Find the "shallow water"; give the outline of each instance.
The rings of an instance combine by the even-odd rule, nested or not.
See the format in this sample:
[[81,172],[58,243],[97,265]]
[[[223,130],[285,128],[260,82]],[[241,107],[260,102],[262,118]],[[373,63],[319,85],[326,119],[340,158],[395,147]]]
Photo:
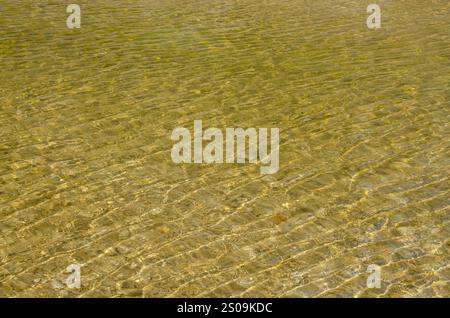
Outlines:
[[[0,2],[0,296],[131,297],[179,296],[370,297],[450,296],[449,237],[449,183],[450,7],[449,1],[273,0],[218,1],[144,0],[139,1],[77,0],[82,9],[82,28],[70,30],[66,26],[68,1],[18,1]],[[257,165],[219,164],[174,164],[171,159],[171,131],[180,126],[191,128],[197,118],[207,127],[280,127],[280,170],[273,175],[261,175]],[[366,27],[366,6],[374,1],[382,7],[382,29],[371,30]],[[81,289],[65,287],[66,269],[71,264],[81,264]],[[381,288],[367,288],[368,265],[381,266]]]

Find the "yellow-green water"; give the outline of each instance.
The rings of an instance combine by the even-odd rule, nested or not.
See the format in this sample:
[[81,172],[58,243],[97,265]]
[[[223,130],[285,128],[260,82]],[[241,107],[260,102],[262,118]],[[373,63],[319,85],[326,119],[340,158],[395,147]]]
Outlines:
[[[81,29],[66,28],[66,1],[18,1],[0,1],[0,296],[132,297],[201,296],[347,297],[450,296],[449,187],[450,7],[448,0],[371,1],[291,0],[193,1],[167,0],[116,1],[106,0],[74,1],[82,7]],[[197,118],[207,127],[280,127],[280,170],[273,175],[261,175],[258,166],[225,164],[177,165],[171,161],[171,132],[180,125],[190,129]],[[371,30],[366,27],[367,5],[373,2],[382,6],[382,29]],[[81,289],[65,288],[65,268],[71,264],[81,264]],[[381,288],[367,289],[367,265],[381,265]]]

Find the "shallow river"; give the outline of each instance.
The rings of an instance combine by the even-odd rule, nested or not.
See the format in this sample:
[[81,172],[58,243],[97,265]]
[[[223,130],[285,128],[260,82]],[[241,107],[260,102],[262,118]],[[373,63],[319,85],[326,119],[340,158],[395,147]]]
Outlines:
[[[228,297],[371,297],[450,296],[449,192],[450,2],[446,0],[361,0],[220,0],[130,0],[18,1],[0,2],[0,296],[119,297],[215,296]],[[261,175],[258,164],[177,164],[171,159],[172,133],[178,126],[193,130],[194,120],[202,120],[204,128],[251,127],[279,128],[279,171]],[[81,28],[68,29],[66,6],[73,1],[81,6]],[[381,29],[367,28],[367,5],[375,2],[381,6]],[[80,268],[81,286],[69,289],[66,269],[72,264]],[[373,265],[380,272],[380,286],[369,289],[368,281]]]

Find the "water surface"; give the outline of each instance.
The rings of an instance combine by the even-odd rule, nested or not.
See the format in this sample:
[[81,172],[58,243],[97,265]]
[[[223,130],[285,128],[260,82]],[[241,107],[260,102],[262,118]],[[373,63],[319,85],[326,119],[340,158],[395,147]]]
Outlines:
[[[76,1],[82,8],[82,29],[67,29],[64,0],[0,2],[0,296],[117,297],[217,296],[224,297],[371,297],[450,296],[449,239],[449,160],[450,6],[448,0],[377,1],[382,7],[382,29],[370,31],[366,26],[366,6],[375,1],[285,0],[198,0]],[[257,165],[175,165],[170,158],[171,133],[177,126],[192,129],[194,120],[202,119],[205,127],[280,127],[280,170],[274,175],[261,175]],[[65,288],[65,268],[71,264],[82,264],[82,284],[80,289]],[[381,266],[382,288],[369,289],[366,285],[368,264]]]

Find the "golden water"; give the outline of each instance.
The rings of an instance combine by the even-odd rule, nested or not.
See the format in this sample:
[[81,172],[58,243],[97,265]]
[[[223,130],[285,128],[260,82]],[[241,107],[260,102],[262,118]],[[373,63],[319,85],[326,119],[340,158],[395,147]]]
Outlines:
[[[0,296],[131,297],[181,296],[368,297],[450,296],[449,237],[449,184],[450,2],[446,0],[373,1],[289,0],[138,0],[134,1],[76,0],[82,9],[82,29],[66,28],[66,1],[1,1],[0,7]],[[280,170],[274,175],[261,175],[257,165],[218,164],[180,165],[172,163],[170,134],[177,126],[192,129],[194,119],[202,119],[205,127],[280,127]],[[366,27],[366,6],[374,1],[382,7],[382,29],[371,30]],[[81,289],[65,288],[66,266],[81,264]],[[381,288],[367,289],[367,265],[381,265]]]

